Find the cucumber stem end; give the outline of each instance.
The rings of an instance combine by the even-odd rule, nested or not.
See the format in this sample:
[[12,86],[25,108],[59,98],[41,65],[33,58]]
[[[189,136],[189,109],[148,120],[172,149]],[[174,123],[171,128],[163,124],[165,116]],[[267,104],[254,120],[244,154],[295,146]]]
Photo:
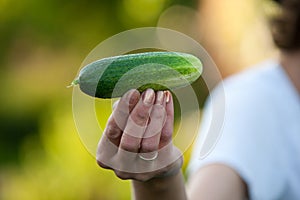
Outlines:
[[68,86],[66,87],[69,88],[75,86],[79,84],[79,78],[76,78],[76,79],[72,81],[72,83]]

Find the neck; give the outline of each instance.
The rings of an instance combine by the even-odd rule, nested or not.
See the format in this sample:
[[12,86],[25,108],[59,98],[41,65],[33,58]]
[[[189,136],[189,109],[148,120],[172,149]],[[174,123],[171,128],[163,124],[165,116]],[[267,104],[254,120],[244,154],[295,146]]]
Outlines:
[[282,52],[280,58],[280,60],[281,64],[288,75],[290,79],[294,85],[300,95],[300,50],[292,52]]

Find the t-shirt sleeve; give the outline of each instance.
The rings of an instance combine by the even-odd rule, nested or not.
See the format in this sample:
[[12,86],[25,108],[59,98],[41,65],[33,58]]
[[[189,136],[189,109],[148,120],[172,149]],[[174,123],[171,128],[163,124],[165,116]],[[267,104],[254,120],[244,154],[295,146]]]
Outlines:
[[[230,82],[224,83],[225,99],[221,99],[220,90],[218,88],[208,100],[204,110],[201,128],[198,139],[195,144],[195,148],[188,168],[188,172],[190,176],[196,171],[205,165],[216,163],[224,164],[235,170],[245,182],[247,185],[250,199],[267,200],[276,199],[283,190],[284,184],[284,176],[281,170],[284,164],[281,160],[281,149],[285,147],[281,144],[280,127],[277,126],[275,110],[269,102],[273,100],[266,97],[264,91],[260,91],[255,85],[240,84],[236,84],[236,81]],[[217,141],[211,152],[204,158],[199,159],[206,141],[211,141],[210,135],[217,134],[209,132],[213,127],[210,123],[215,120],[222,120],[222,128]],[[220,101],[225,101],[224,105],[224,109],[217,109],[221,113],[212,113],[215,107],[220,107]],[[224,118],[217,117],[225,115]]]

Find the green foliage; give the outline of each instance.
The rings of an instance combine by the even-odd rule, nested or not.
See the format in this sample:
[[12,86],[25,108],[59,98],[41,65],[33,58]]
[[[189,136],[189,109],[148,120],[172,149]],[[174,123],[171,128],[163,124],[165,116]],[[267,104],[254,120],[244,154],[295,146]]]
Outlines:
[[44,200],[68,199],[72,200],[81,199],[130,199],[130,193],[129,182],[121,181],[115,178],[114,174],[105,170],[101,169],[97,166],[94,158],[87,153],[80,141],[75,128],[72,115],[69,111],[70,107],[65,108],[56,105],[48,115],[44,117],[41,123],[40,139],[42,143],[42,148],[38,146],[32,138],[28,138],[24,142],[21,148],[22,164],[22,169],[6,170],[11,173],[6,174],[6,180],[1,193],[3,199],[11,200],[15,199],[34,200]]

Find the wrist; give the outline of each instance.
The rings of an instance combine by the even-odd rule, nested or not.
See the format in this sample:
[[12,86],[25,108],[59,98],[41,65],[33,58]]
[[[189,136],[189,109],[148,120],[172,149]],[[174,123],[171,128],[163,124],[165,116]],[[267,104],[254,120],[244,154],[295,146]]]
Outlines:
[[178,177],[182,176],[181,168],[180,170],[172,171],[172,173],[168,173],[161,176],[158,176],[146,181],[132,180],[132,184],[135,190],[139,190],[143,188],[145,188],[149,191],[157,193],[161,193],[165,192],[170,189],[170,183],[171,183],[177,179]]

